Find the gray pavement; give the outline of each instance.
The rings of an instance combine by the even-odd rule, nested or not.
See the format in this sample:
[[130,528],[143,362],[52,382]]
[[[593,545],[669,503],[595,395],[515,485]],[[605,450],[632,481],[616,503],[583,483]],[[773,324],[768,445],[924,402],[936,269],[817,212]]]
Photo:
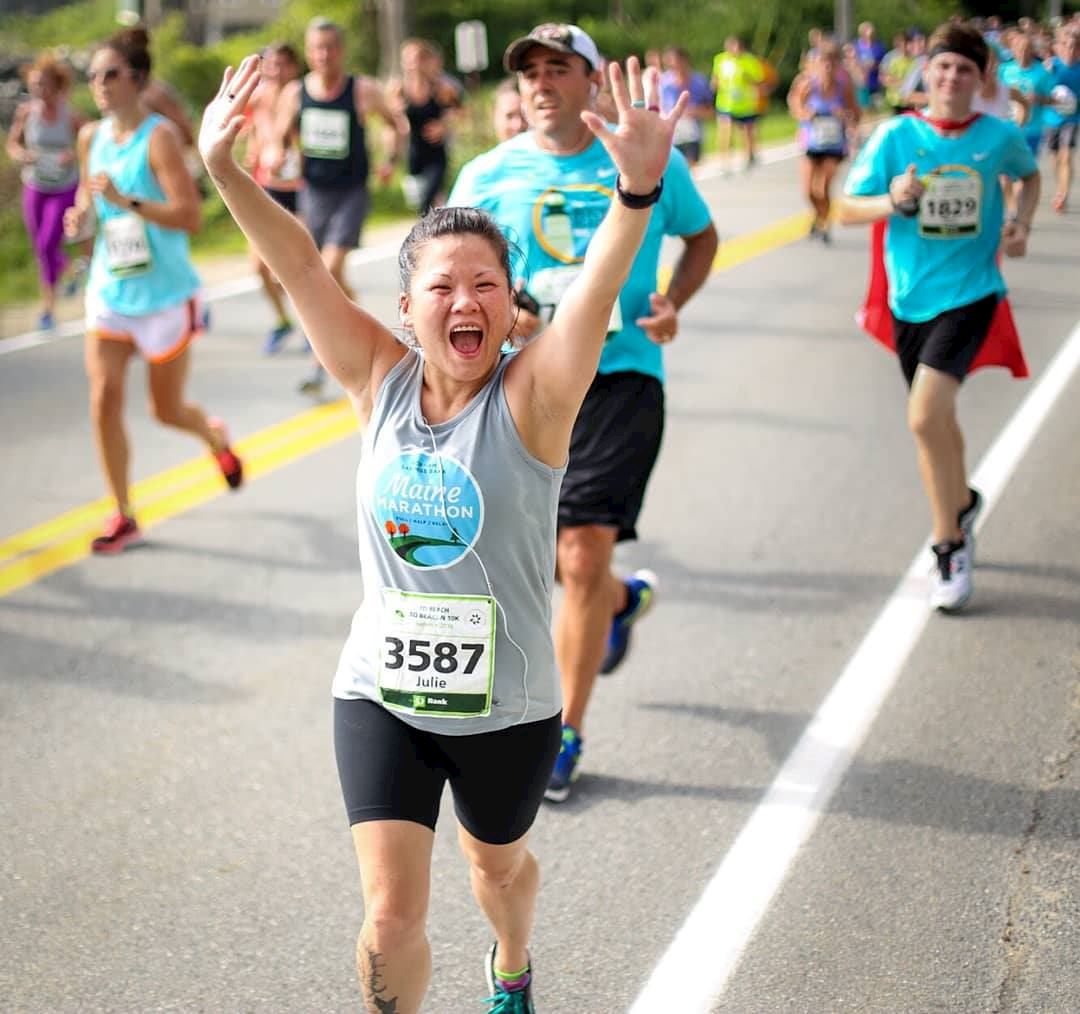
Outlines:
[[[0,905],[4,926],[0,1009],[15,1011],[356,1011],[352,950],[361,915],[357,874],[336,783],[330,739],[329,680],[359,592],[352,483],[360,441],[342,441],[152,529],[149,547],[114,560],[85,560],[0,600]],[[865,281],[867,235],[840,231],[830,251],[802,240],[716,276],[689,306],[669,357],[668,432],[635,545],[620,549],[620,564],[657,570],[662,594],[623,670],[599,684],[586,734],[585,771],[569,804],[544,808],[533,835],[544,878],[534,950],[540,1011],[616,1014],[628,1008],[927,534],[928,519],[903,418],[903,388],[894,364],[851,321]],[[715,1010],[729,1012],[1070,1012],[1080,1009],[1080,912],[1076,896],[1080,722],[1080,378],[1074,377],[989,519],[980,540],[976,598],[967,616],[932,619],[811,839],[801,851]],[[101,495],[85,414],[79,343],[71,338],[0,358],[0,420],[6,431],[1,538]],[[214,333],[199,346],[192,391],[245,435],[308,407],[292,390],[305,366],[295,352],[264,361],[258,351],[271,315],[253,293],[215,304]],[[436,971],[426,1010],[446,1014],[482,1009],[481,957],[490,940],[470,898],[447,799],[435,857],[430,928]],[[1040,215],[1029,260],[1006,266],[1032,370],[1037,377],[1080,318],[1075,287],[1078,217]],[[723,237],[746,233],[801,209],[793,163],[702,183]],[[1030,387],[984,371],[965,390],[961,406],[973,464],[988,448]],[[136,476],[148,476],[194,456],[196,447],[148,421],[133,377],[131,416]],[[394,314],[395,272],[388,261],[353,272],[366,303],[387,320]]]

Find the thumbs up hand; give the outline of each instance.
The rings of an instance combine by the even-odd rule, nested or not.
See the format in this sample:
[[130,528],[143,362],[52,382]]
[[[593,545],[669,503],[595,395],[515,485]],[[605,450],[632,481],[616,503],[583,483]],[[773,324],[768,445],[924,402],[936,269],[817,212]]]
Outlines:
[[907,170],[902,174],[893,178],[889,186],[889,195],[894,206],[900,213],[910,217],[917,213],[919,201],[926,188],[918,176],[915,164],[909,164]]

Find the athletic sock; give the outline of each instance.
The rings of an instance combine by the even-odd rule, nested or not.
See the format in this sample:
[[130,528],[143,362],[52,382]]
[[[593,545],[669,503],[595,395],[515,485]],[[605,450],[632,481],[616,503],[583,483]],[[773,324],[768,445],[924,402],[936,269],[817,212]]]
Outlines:
[[514,973],[507,973],[501,972],[497,968],[493,969],[497,986],[504,992],[514,992],[523,990],[529,983],[531,978],[528,965],[524,968]]

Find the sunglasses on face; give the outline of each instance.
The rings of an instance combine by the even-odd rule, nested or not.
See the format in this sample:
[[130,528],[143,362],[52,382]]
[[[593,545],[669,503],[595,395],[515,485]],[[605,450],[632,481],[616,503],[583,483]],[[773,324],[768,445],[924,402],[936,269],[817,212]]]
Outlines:
[[104,83],[108,83],[117,79],[124,73],[124,69],[116,67],[112,67],[99,71],[92,70],[87,73],[87,81],[91,85],[98,81]]

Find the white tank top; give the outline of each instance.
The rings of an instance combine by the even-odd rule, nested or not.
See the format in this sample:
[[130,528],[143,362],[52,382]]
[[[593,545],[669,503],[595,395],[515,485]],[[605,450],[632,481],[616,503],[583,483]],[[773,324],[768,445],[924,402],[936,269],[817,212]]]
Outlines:
[[365,436],[357,478],[359,543],[364,595],[340,658],[332,692],[339,698],[367,698],[380,702],[413,727],[442,734],[469,735],[552,718],[562,707],[550,627],[558,497],[565,468],[554,469],[534,458],[522,444],[507,404],[503,381],[511,356],[504,357],[489,382],[455,418],[428,427],[420,410],[424,357],[410,350],[381,384]]

